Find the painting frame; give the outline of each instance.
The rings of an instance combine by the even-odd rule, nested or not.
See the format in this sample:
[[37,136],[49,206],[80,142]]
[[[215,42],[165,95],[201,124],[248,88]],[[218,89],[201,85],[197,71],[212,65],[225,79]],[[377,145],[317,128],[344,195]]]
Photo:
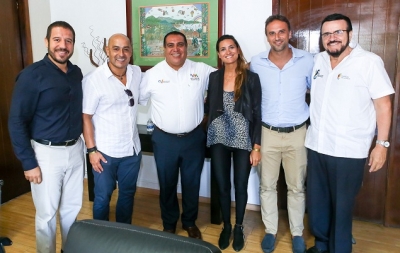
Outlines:
[[208,27],[202,29],[207,31],[209,28],[208,56],[192,57],[187,57],[192,60],[204,62],[215,67],[220,67],[221,63],[215,50],[215,45],[218,38],[224,33],[225,13],[225,0],[150,0],[126,0],[127,35],[131,40],[133,48],[133,56],[130,62],[141,67],[142,71],[145,71],[164,59],[164,56],[158,57],[142,57],[141,52],[141,40],[140,19],[139,8],[151,6],[166,5],[164,6],[172,5],[186,5],[203,3],[208,3],[210,17]]

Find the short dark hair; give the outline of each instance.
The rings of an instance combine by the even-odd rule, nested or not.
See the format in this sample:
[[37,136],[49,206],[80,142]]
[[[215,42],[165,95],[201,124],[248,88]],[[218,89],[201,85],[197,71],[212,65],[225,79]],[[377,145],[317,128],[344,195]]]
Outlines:
[[289,20],[287,19],[288,18],[282,15],[278,14],[276,15],[272,15],[268,17],[265,23],[265,30],[269,24],[274,21],[277,20],[284,22],[287,24],[287,25],[290,32],[291,28]]
[[324,23],[326,22],[340,20],[345,20],[347,24],[347,29],[348,31],[352,31],[352,24],[350,18],[342,14],[336,13],[332,14],[331,14],[324,18],[321,24],[320,30],[321,30]]
[[164,49],[166,46],[166,38],[170,35],[179,35],[183,37],[184,39],[185,44],[186,48],[188,44],[187,41],[186,36],[182,33],[178,31],[172,31],[168,33],[164,36],[163,45]]
[[72,26],[68,23],[64,21],[56,21],[54,22],[48,26],[46,36],[47,41],[50,41],[51,33],[53,28],[57,27],[61,27],[67,29],[68,29],[72,32],[73,36],[73,43],[75,43],[75,32]]

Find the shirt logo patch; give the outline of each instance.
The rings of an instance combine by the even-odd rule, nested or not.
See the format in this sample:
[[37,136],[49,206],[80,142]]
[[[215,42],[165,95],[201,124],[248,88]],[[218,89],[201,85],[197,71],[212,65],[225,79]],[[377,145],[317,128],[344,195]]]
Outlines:
[[323,78],[322,77],[324,76],[320,74],[320,69],[318,69],[317,71],[316,69],[315,75],[314,73],[313,79],[317,79],[319,77]]
[[161,79],[162,80],[158,80],[158,83],[170,83],[170,81],[169,80],[165,80]]
[[200,79],[198,75],[196,74],[190,74],[190,77],[191,81],[199,81]]
[[342,74],[340,73],[339,75],[338,73],[337,80],[344,79],[350,80],[350,77]]

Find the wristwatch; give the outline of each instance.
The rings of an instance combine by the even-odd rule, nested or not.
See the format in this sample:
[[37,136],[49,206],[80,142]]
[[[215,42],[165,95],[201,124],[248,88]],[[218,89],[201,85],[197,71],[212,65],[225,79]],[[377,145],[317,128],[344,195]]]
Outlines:
[[389,141],[378,140],[377,139],[376,144],[379,144],[385,147],[386,148],[388,148],[390,145]]

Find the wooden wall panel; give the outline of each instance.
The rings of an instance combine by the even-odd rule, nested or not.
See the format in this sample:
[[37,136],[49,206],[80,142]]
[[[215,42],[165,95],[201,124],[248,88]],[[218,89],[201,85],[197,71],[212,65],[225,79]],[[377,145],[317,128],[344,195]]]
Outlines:
[[314,54],[322,50],[319,39],[320,24],[323,18],[332,13],[343,13],[351,18],[353,26],[353,39],[359,43],[364,49],[373,52],[382,57],[387,71],[392,82],[396,89],[396,94],[393,98],[394,104],[391,140],[392,144],[388,153],[388,162],[378,173],[369,173],[367,165],[365,170],[363,186],[357,198],[354,215],[358,218],[381,223],[392,226],[400,226],[400,202],[398,198],[400,191],[400,148],[400,129],[399,74],[399,32],[400,0],[300,0],[285,1],[273,0],[274,14],[280,13],[288,17],[292,26],[293,38],[290,43],[298,48],[306,50]]
[[393,59],[392,63],[385,66],[390,76],[394,76],[393,85],[394,83],[396,93],[394,99],[392,128],[391,141],[391,150],[388,165],[389,168],[387,178],[388,182],[387,187],[387,193],[385,201],[385,215],[384,224],[390,226],[396,226],[400,227],[400,203],[399,199],[400,191],[400,68],[399,64],[400,56],[400,41],[399,43],[400,35],[400,1],[396,0],[389,0],[388,3],[389,7],[387,11],[386,27],[388,32],[386,36],[386,46],[391,49],[384,52],[385,63],[387,59]]

